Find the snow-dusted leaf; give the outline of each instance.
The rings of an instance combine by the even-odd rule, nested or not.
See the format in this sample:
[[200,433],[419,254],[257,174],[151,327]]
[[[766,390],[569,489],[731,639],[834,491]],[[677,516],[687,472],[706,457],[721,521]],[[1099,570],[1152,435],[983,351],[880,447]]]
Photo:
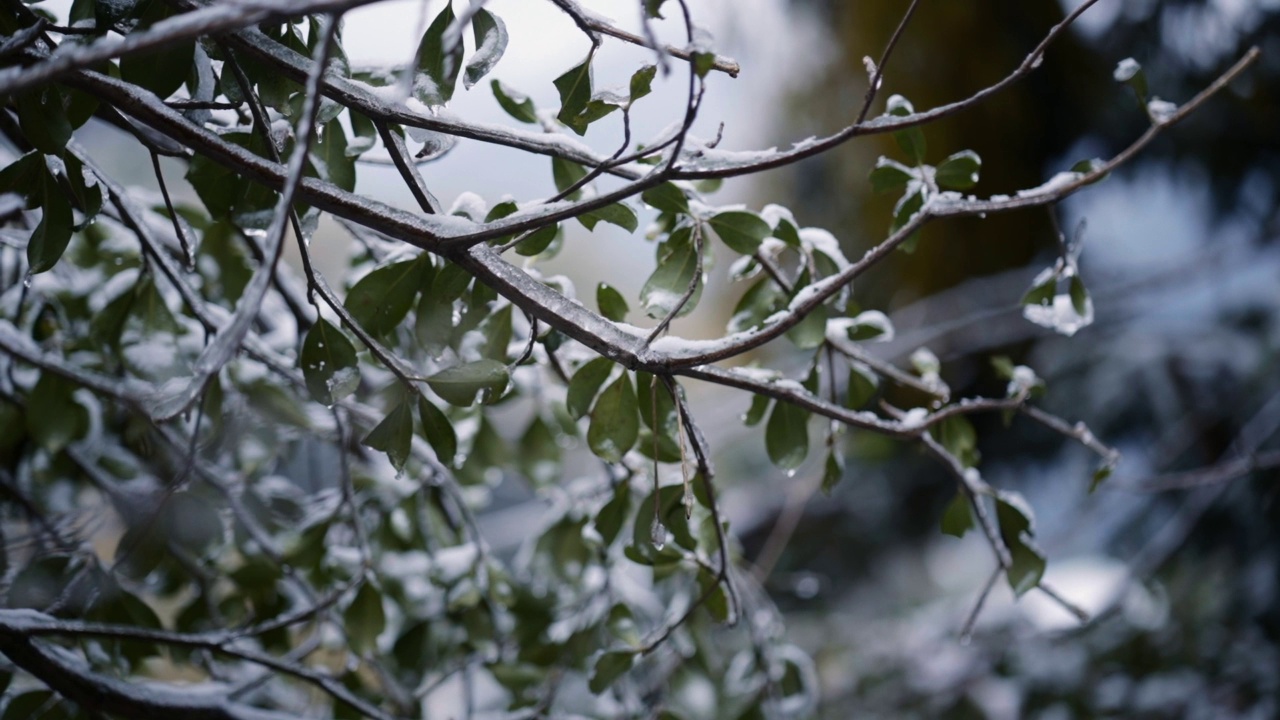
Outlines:
[[435,106],[442,105],[451,99],[462,64],[463,48],[462,43],[457,43],[447,53],[444,46],[445,32],[455,20],[451,2],[446,2],[443,9],[432,22],[420,42],[417,50],[412,89],[415,98],[426,105]]
[[504,22],[496,15],[484,9],[479,9],[472,18],[472,27],[475,39],[476,50],[465,68],[464,77],[464,87],[469,89],[490,72],[503,55],[508,43],[508,34]]

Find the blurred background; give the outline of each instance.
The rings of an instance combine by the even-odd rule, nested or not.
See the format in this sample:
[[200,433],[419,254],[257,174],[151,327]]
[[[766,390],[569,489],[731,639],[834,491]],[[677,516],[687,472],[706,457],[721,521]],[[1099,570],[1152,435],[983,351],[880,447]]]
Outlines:
[[[1152,95],[1185,102],[1256,43],[1263,57],[1246,75],[1116,173],[1055,208],[1058,225],[1084,242],[1081,270],[1096,306],[1096,321],[1068,339],[1023,320],[1019,301],[1034,276],[1057,258],[1054,222],[1044,209],[931,224],[913,254],[896,253],[857,282],[855,301],[891,315],[898,337],[875,351],[898,364],[921,345],[936,352],[956,396],[1004,394],[989,359],[998,354],[1033,367],[1049,385],[1042,406],[1090,429],[1125,454],[1113,477],[1090,494],[1095,458],[1039,426],[976,417],[984,476],[997,487],[1023,492],[1037,513],[1037,536],[1049,559],[1047,582],[1095,617],[1083,626],[1035,591],[1016,603],[999,583],[967,644],[959,637],[994,562],[981,538],[940,535],[938,520],[955,491],[953,478],[914,447],[856,433],[844,435],[851,463],[830,495],[819,492],[821,454],[792,478],[773,469],[764,454],[760,429],[740,426],[747,398],[693,385],[695,411],[717,450],[724,502],[746,556],[785,615],[790,638],[816,659],[823,717],[1270,718],[1280,715],[1280,518],[1277,429],[1280,425],[1280,213],[1280,3],[1275,0],[1102,0],[1051,48],[1039,70],[987,102],[925,127],[928,163],[969,148],[984,159],[977,195],[1007,194],[1036,185],[1085,158],[1113,156],[1149,124],[1129,88],[1111,78],[1125,57],[1142,63]],[[837,131],[855,116],[867,85],[863,56],[878,57],[908,3],[901,0],[708,0],[692,3],[695,17],[743,67],[739,79],[712,72],[696,134],[729,149],[758,149]],[[923,109],[965,98],[1014,69],[1076,0],[991,0],[982,4],[924,0],[892,59],[873,117],[894,92]],[[867,175],[879,155],[902,159],[890,136],[872,136],[786,169],[726,183],[714,202],[788,205],[802,225],[828,228],[854,258],[886,235],[894,198],[871,195]],[[494,0],[486,5],[507,21],[512,41],[494,75],[552,113],[559,104],[550,80],[582,59],[589,44],[550,3]],[[488,204],[553,195],[549,161],[465,140],[423,172],[446,207],[464,192],[479,193]],[[610,225],[590,234],[575,225],[559,258],[539,269],[574,279],[584,299],[602,279],[634,299],[652,266],[652,247]],[[355,67],[405,63],[425,27],[419,2],[386,2],[350,13],[345,47]],[[685,79],[678,65],[635,110],[635,136],[652,138],[681,115]],[[724,282],[722,261],[699,312],[675,326],[680,335],[705,338],[722,332],[739,293]],[[597,88],[623,84],[652,53],[608,40],[595,61]],[[448,111],[471,120],[515,125],[483,85],[456,96]],[[412,199],[389,166],[362,164],[358,190],[412,208]],[[333,279],[350,249],[343,231],[326,221],[313,243]],[[584,2],[625,29],[639,30],[638,2]],[[584,141],[605,153],[621,142],[621,126],[612,117],[593,126]],[[122,179],[151,183],[136,148],[117,142]],[[790,346],[783,340],[762,350],[759,360],[792,370]],[[509,507],[492,527],[518,542],[521,527]],[[673,3],[659,37],[685,44]],[[497,489],[501,506],[523,498],[517,481]],[[96,153],[108,163],[115,132],[102,128]]]

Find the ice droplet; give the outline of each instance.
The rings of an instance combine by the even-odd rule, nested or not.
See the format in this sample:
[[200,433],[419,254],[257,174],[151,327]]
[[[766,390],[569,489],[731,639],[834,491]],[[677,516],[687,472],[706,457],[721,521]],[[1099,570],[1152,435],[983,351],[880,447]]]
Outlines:
[[32,286],[33,274],[29,271],[24,275],[23,282],[23,286],[28,289]]
[[665,546],[667,531],[665,527],[659,518],[655,516],[651,525],[651,540],[655,549],[662,550]]
[[787,478],[794,478],[796,474],[796,469],[792,468],[793,469],[788,469],[785,474]]
[[684,485],[683,502],[686,519],[691,517],[694,505],[694,496],[691,482],[686,481]]

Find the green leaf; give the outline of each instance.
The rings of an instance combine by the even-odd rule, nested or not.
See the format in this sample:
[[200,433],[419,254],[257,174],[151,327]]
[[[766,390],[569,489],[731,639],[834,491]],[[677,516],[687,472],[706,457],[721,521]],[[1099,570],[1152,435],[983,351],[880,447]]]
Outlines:
[[221,540],[224,535],[224,528],[216,507],[207,498],[203,498],[191,492],[178,492],[169,497],[164,506],[164,515],[163,528],[168,539],[199,557],[212,545]]
[[513,335],[512,324],[512,305],[508,303],[488,317],[482,326],[482,332],[485,337],[485,342],[481,349],[481,354],[485,357],[507,364],[507,351]]
[[[390,333],[402,322],[413,305],[415,297],[424,284],[425,268],[429,266],[429,257],[425,253],[417,259],[401,261],[375,269],[359,280],[348,293],[344,303],[345,307],[362,327],[375,336],[384,336]],[[435,283],[440,282],[438,275]]]
[[1100,484],[1107,480],[1114,472],[1114,464],[1109,461],[1100,465],[1094,472],[1092,476],[1089,489],[1089,493],[1093,493],[1098,488]]
[[475,401],[477,393],[483,393],[481,400],[487,402],[498,397],[506,387],[509,379],[507,367],[502,363],[487,358],[442,370],[427,378],[428,384],[441,398],[452,405],[464,407],[472,405]]
[[964,536],[975,524],[969,499],[963,492],[957,492],[944,511],[941,521],[941,531],[945,534],[959,538]]
[[532,101],[528,97],[509,88],[496,79],[490,83],[493,93],[501,108],[516,120],[526,123],[538,123],[536,111]]
[[[926,151],[926,144],[923,132],[919,126],[915,126],[894,132],[894,138],[900,148],[914,164],[919,165],[923,163]],[[898,95],[894,95],[888,100],[888,114],[901,117],[913,114],[914,110],[910,102]]]
[[539,255],[548,249],[560,234],[559,224],[551,224],[529,232],[515,247],[515,252],[521,256],[532,257]]
[[464,72],[464,87],[469,89],[490,72],[503,55],[508,43],[508,34],[504,22],[496,15],[482,8],[475,13],[472,20],[472,26],[476,49]]
[[86,170],[80,160],[68,153],[64,160],[66,171],[66,178],[71,191],[72,201],[76,209],[80,210],[83,216],[82,220],[74,229],[78,231],[89,225],[100,211],[102,204],[102,187],[95,176],[90,173],[91,182],[86,176]]
[[393,410],[364,437],[363,444],[386,453],[390,462],[397,471],[402,471],[410,453],[413,431],[413,420],[411,407],[406,397],[402,399]]
[[17,695],[10,699],[3,715],[0,720],[69,720],[72,716],[58,696],[47,690],[32,690]]
[[778,401],[774,405],[766,426],[766,450],[772,462],[782,470],[795,470],[805,461],[809,448],[807,428],[809,412],[788,402]]
[[937,166],[935,179],[940,187],[955,190],[969,189],[978,182],[981,165],[981,158],[971,150],[965,150],[947,157],[942,163]]
[[421,40],[416,55],[416,72],[412,88],[414,97],[427,105],[442,105],[451,99],[456,83],[457,75],[461,69],[464,49],[462,43],[458,42],[453,49],[446,53],[444,49],[444,33],[455,20],[451,2],[446,2],[444,8],[435,18]]
[[641,198],[643,202],[661,212],[677,214],[685,214],[689,212],[688,198],[682,190],[671,182],[665,182],[642,192]]
[[349,119],[352,127],[353,137],[346,147],[345,155],[350,158],[357,158],[375,145],[378,134],[373,121],[363,114],[351,109],[349,113]]
[[569,414],[575,419],[579,419],[587,414],[599,390],[612,371],[614,363],[606,358],[600,357],[587,362],[575,373],[568,386],[566,398],[566,404]]
[[1083,282],[1078,274],[1072,276],[1069,282],[1069,293],[1072,303],[1074,309],[1078,315],[1084,316],[1088,313],[1089,299],[1089,294]]
[[599,98],[592,98],[578,115],[563,121],[565,125],[580,135],[584,135],[589,125],[619,109],[619,105],[614,102]]
[[447,466],[451,465],[456,457],[457,449],[457,436],[448,418],[443,411],[438,408],[424,397],[419,396],[418,401],[420,417],[425,437],[436,453],[438,460],[443,464]]
[[591,71],[591,63],[594,53],[594,46],[584,60],[554,80],[554,84],[559,92],[561,107],[556,119],[567,125],[584,111],[593,94]]
[[847,386],[846,406],[855,410],[860,409],[869,404],[876,394],[879,384],[879,380],[869,366],[859,362],[851,362]]
[[657,69],[656,65],[649,64],[642,67],[638,70],[634,72],[630,80],[629,90],[630,102],[632,103],[641,98],[650,94],[652,82],[656,76]]
[[15,193],[27,199],[27,209],[38,207],[42,202],[42,175],[47,172],[43,154],[33,150],[10,163],[0,171],[0,193]]
[[27,433],[49,453],[56,453],[85,434],[89,427],[89,415],[85,408],[72,398],[77,385],[50,372],[43,372],[28,396],[26,419]]
[[[640,300],[649,316],[655,318],[665,317],[675,311],[680,300],[696,279],[701,290],[701,278],[697,278],[697,250],[692,243],[690,228],[680,228],[660,248],[659,264],[641,289]],[[694,309],[699,293],[695,292],[680,310],[679,315],[683,316]]]
[[596,301],[602,315],[611,321],[618,322],[624,321],[629,310],[627,302],[619,292],[607,283],[602,282],[597,285]]
[[323,126],[323,130],[311,153],[313,162],[323,173],[322,177],[348,192],[354,191],[356,179],[355,163],[354,158],[349,155],[347,140],[340,121],[333,120]]
[[362,655],[377,651],[377,638],[386,627],[386,618],[382,600],[382,595],[371,582],[367,581],[363,583],[343,615],[347,636],[353,650]]
[[662,5],[667,1],[665,0],[644,0],[644,9],[647,17],[653,19],[662,19],[661,10]]
[[1011,565],[1006,572],[1008,581],[1015,594],[1020,596],[1038,585],[1045,571],[1046,563],[1044,555],[1033,543],[1032,518],[1024,500],[1016,493],[1002,493],[996,499],[997,518],[1002,539],[1011,554]]
[[1145,103],[1148,92],[1148,86],[1145,72],[1140,64],[1132,58],[1126,58],[1118,63],[1113,73],[1114,79],[1129,86],[1136,95],[1140,103]]
[[[558,192],[563,192],[574,185],[587,175],[587,170],[582,166],[574,162],[558,157],[553,157],[552,162],[553,179]],[[575,192],[569,199],[576,199],[580,192]]]
[[715,215],[707,222],[725,244],[740,254],[753,255],[763,240],[771,235],[772,231],[768,224],[755,213],[743,211],[727,211]]
[[330,407],[339,400],[355,391],[361,379],[355,348],[341,330],[320,317],[308,332],[303,344],[299,360],[308,390],[313,400]]
[[599,656],[595,662],[589,684],[590,691],[594,694],[601,694],[622,675],[632,668],[636,656],[635,651],[628,650],[606,652]]
[[[918,212],[924,207],[924,190],[917,190],[902,198],[895,209],[895,213],[890,232],[895,233],[901,228],[909,223]],[[918,230],[913,233],[898,246],[901,250],[908,253],[913,252],[919,235]]]
[[698,77],[705,77],[710,70],[714,67],[716,58],[715,53],[709,52],[694,52],[692,61],[694,70]]
[[462,296],[472,279],[470,273],[460,266],[446,260],[433,279],[431,286],[431,295],[442,302],[451,302]]
[[898,162],[882,156],[877,161],[876,165],[871,172],[869,178],[874,192],[879,193],[886,192],[904,187],[915,177],[915,173],[905,166]]
[[37,150],[47,154],[61,156],[72,135],[72,127],[66,115],[63,94],[57,85],[47,84],[38,88],[18,94],[14,99],[20,124],[24,135]]
[[29,270],[32,274],[42,273],[54,267],[66,249],[72,234],[73,217],[72,208],[53,175],[46,170],[41,176],[41,203],[44,215],[32,234],[27,247]]
[[764,395],[753,395],[748,412],[744,415],[743,420],[745,426],[750,427],[757,425],[763,420],[770,403],[770,398]]
[[629,483],[624,481],[615,485],[613,498],[602,507],[593,522],[602,539],[605,546],[611,545],[618,535],[629,514],[631,495]]
[[967,418],[961,415],[953,415],[938,423],[936,428],[938,440],[943,447],[965,467],[974,467],[979,459],[979,453],[976,446],[977,442],[977,435],[972,425]]
[[761,277],[743,295],[735,306],[728,325],[728,330],[732,333],[739,332],[762,325],[766,319],[785,306],[786,298],[782,291],[770,277]]
[[587,439],[589,447],[595,454],[608,462],[618,463],[635,444],[639,431],[639,417],[636,396],[629,375],[625,372],[602,392],[597,399],[591,413]]
[[843,477],[845,468],[843,458],[838,452],[831,450],[828,454],[825,464],[823,477],[821,485],[821,491],[828,496]]
[[629,233],[634,233],[638,227],[638,219],[634,211],[624,203],[613,203],[578,216],[578,221],[589,230],[593,230],[600,221],[608,222],[624,229]]
[[[191,40],[169,43],[163,50],[125,54],[120,61],[120,76],[125,82],[145,88],[156,94],[161,100],[166,99],[178,90],[187,79],[193,66],[195,55],[195,42]],[[138,28],[146,28],[175,15],[166,2],[154,1],[143,4]]]
[[561,477],[561,453],[556,434],[540,416],[535,414],[520,440],[520,455],[522,468],[527,477],[536,485],[543,486],[551,484]]

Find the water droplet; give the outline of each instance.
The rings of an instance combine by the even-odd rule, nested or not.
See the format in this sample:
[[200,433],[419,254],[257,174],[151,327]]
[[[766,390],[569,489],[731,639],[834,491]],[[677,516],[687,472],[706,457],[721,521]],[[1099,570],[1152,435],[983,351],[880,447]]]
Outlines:
[[796,469],[793,468],[788,470],[785,472],[787,478],[794,478],[796,474]]
[[659,518],[655,516],[651,525],[651,540],[655,549],[662,550],[666,543],[667,530]]
[[29,270],[25,275],[23,280],[23,284],[25,288],[30,288],[32,284],[33,275]]

